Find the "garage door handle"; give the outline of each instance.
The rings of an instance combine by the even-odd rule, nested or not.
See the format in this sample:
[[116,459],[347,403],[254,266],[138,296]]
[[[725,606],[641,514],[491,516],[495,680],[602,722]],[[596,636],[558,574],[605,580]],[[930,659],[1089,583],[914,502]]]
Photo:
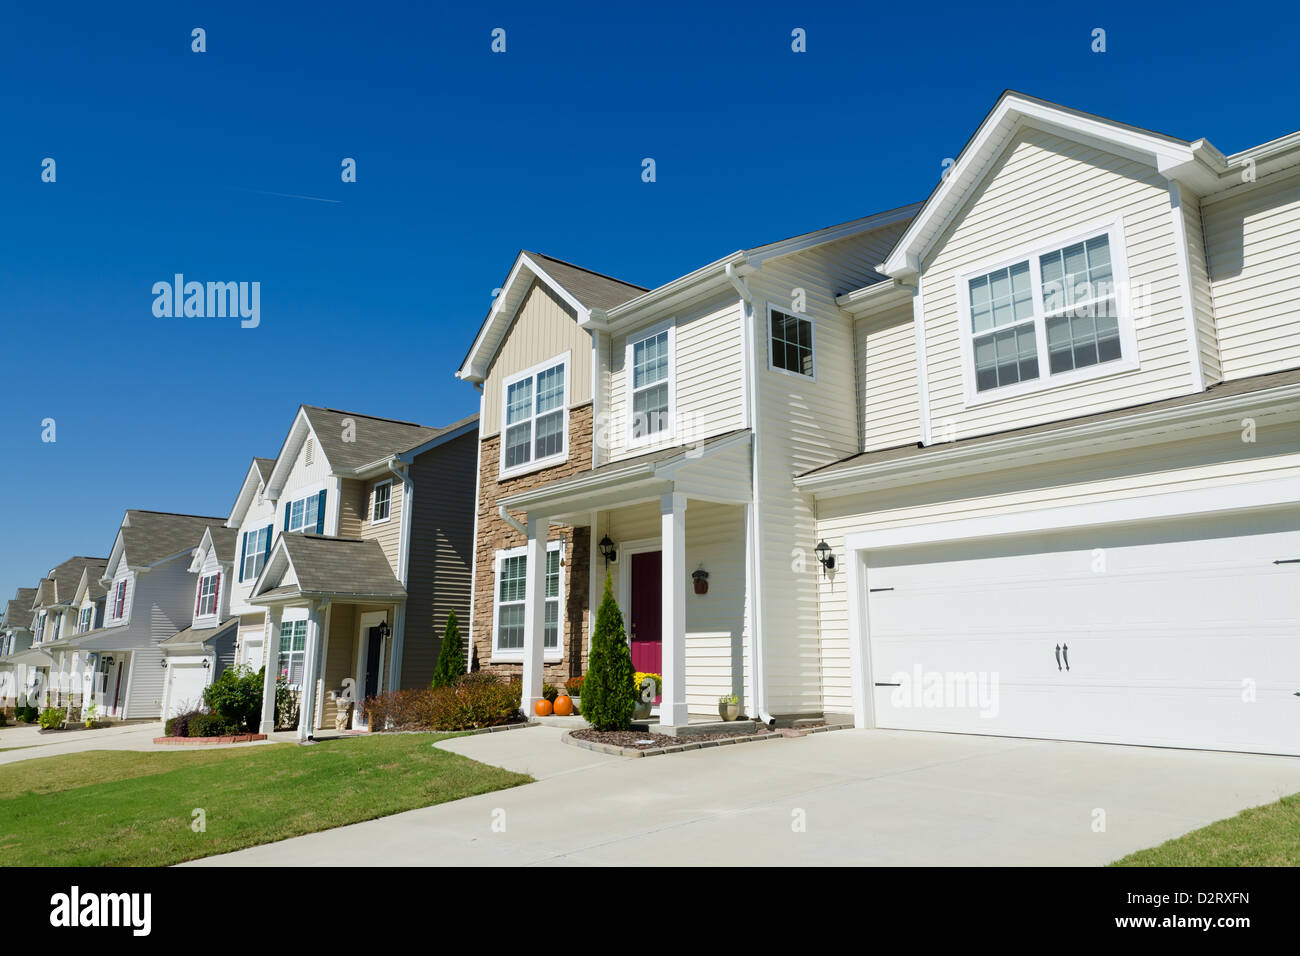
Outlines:
[[1056,661],[1058,668],[1058,672],[1062,670],[1061,663],[1061,647],[1058,643],[1055,647],[1055,651]]
[[1069,672],[1070,668],[1068,657],[1068,644],[1064,644],[1066,645],[1062,645],[1062,655],[1064,659],[1065,665],[1065,670]]

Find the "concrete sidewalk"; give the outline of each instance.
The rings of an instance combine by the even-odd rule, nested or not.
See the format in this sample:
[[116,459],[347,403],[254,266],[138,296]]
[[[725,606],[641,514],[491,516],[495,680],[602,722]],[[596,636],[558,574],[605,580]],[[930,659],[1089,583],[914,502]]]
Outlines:
[[[628,759],[592,753],[561,743],[562,730],[540,727],[518,732],[458,738],[442,745],[450,751],[537,777],[533,784],[202,860],[189,865],[532,865],[563,861],[571,865],[860,865],[1099,865],[1300,789],[1300,759],[911,732],[846,730],[754,746],[724,747],[646,759]],[[1105,831],[1093,829],[1102,812]]]
[[155,745],[152,739],[163,735],[164,727],[161,721],[118,725],[92,730],[73,730],[41,735],[37,726],[27,725],[0,728],[0,765],[37,758],[70,754],[96,750],[126,750],[148,752],[183,752],[199,749],[222,749],[228,747],[265,746],[267,742],[235,744],[213,744],[182,746],[172,745]]

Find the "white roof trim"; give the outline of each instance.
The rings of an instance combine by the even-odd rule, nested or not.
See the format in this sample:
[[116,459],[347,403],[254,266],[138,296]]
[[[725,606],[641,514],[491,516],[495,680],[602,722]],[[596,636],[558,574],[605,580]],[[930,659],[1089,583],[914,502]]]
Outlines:
[[990,112],[880,268],[883,273],[907,282],[919,273],[921,260],[939,235],[947,228],[1013,135],[1025,126],[1040,129],[1154,166],[1164,177],[1181,182],[1198,195],[1218,187],[1220,173],[1227,171],[1223,155],[1204,139],[1192,143],[1146,131],[1018,94],[1006,93]]
[[335,474],[334,470],[325,453],[304,408],[300,407],[283,446],[276,460],[276,464],[266,482],[266,497],[277,502],[296,460],[298,453],[309,435],[316,441],[316,453],[324,458],[329,474]]
[[[249,468],[226,523],[226,527],[237,529],[241,526],[243,520],[257,492],[258,487],[264,483],[255,459],[250,464]],[[255,478],[255,483],[250,484]]]
[[[284,563],[287,570],[293,573],[294,580],[297,584],[297,574],[288,551],[284,542],[284,534],[277,537],[271,553],[264,566],[262,571],[255,580],[249,593],[249,600],[252,604],[252,598],[259,596],[263,589],[273,569],[278,566],[277,558],[283,556]],[[283,580],[284,573],[281,571],[279,580]]]

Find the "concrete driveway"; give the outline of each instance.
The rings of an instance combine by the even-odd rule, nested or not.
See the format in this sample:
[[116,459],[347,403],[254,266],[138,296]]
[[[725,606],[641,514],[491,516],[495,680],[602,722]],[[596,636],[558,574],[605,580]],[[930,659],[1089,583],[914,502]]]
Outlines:
[[533,729],[449,740],[444,748],[539,778],[533,784],[202,860],[197,865],[530,865],[544,864],[807,865],[1099,865],[1300,789],[1300,759],[912,732],[846,730],[800,738],[637,759],[601,755],[562,744],[560,729]]
[[[93,730],[73,730],[43,735],[34,724],[0,728],[0,765],[38,758],[98,750],[125,750],[145,752],[178,752],[185,749],[174,745],[155,745],[152,740],[164,734],[164,725],[160,720],[117,725]],[[265,746],[268,742],[238,744],[213,744],[201,745],[205,749],[223,749],[227,747]]]

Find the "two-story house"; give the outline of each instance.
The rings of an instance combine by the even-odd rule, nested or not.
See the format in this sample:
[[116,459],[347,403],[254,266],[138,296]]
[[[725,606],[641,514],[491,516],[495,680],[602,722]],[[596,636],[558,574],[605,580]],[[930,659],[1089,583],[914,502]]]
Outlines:
[[458,374],[483,388],[474,649],[478,664],[522,671],[529,709],[547,678],[580,671],[585,637],[574,638],[608,568],[627,621],[635,664],[664,674],[660,722],[673,727],[714,709],[715,694],[741,693],[747,712],[764,720],[818,714],[872,726],[1296,753],[1300,536],[1300,133],[1226,157],[1205,141],[1181,141],[1012,93],[1003,97],[925,203],[734,254],[648,292],[531,253],[520,254]]
[[193,622],[194,581],[190,569],[194,552],[208,526],[222,526],[224,518],[127,509],[98,583],[106,590],[102,626],[66,637],[64,646],[78,666],[88,670],[102,691],[105,705],[101,713],[126,719],[155,718],[162,716],[169,669],[161,645]]
[[[340,700],[355,702],[391,689],[429,685],[449,613],[468,618],[472,556],[477,417],[438,428],[313,406],[301,406],[275,462],[260,458],[250,467],[226,526],[237,532],[237,554],[227,613],[238,620],[238,659],[256,667],[266,660],[263,731],[274,729],[274,683],[282,676],[299,695],[298,736],[306,740],[318,726],[333,726]],[[364,727],[362,714],[354,708],[351,727]]]
[[89,653],[78,649],[71,639],[102,626],[107,592],[101,582],[107,562],[97,562],[83,569],[64,618],[72,625],[63,628],[58,639],[43,649],[51,658],[51,674],[58,677],[52,681],[55,702],[60,705],[79,701],[85,696],[96,692],[93,683],[97,659]]
[[[37,696],[56,704],[63,702],[74,687],[70,674],[63,671],[64,666],[71,667],[71,660],[65,661],[63,655],[67,640],[76,632],[79,608],[76,602],[79,585],[87,574],[94,576],[102,574],[106,565],[105,559],[77,556],[62,562],[38,582],[32,608],[32,646],[24,661],[38,678]],[[75,692],[81,692],[78,684]]]
[[26,673],[19,670],[20,663],[14,658],[30,649],[32,642],[32,607],[37,592],[37,588],[18,588],[13,599],[6,603],[3,617],[0,621],[0,707],[11,708],[16,705],[19,692],[25,689],[21,685]]

